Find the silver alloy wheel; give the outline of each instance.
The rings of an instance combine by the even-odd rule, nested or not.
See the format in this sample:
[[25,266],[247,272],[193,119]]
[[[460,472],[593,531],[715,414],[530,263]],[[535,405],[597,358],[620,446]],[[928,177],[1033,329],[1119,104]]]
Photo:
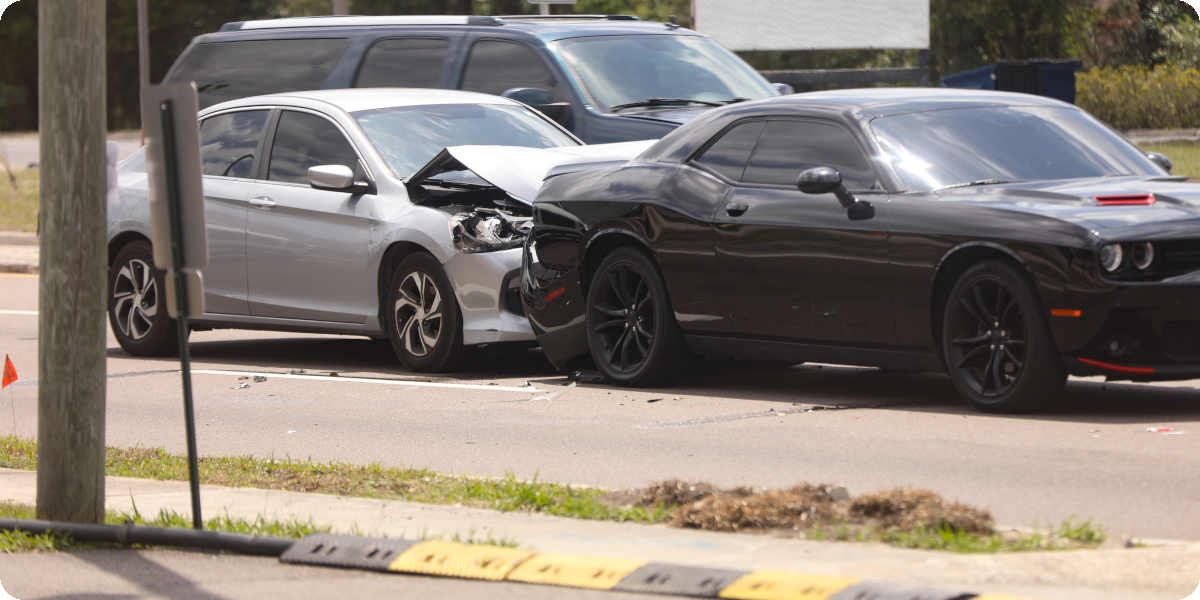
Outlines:
[[141,340],[152,330],[154,317],[158,314],[159,297],[156,280],[151,267],[141,259],[131,259],[127,264],[123,265],[116,275],[113,286],[113,308],[114,320],[123,335],[134,340]]
[[418,271],[413,271],[404,278],[398,289],[398,297],[394,306],[395,326],[407,352],[414,356],[420,357],[427,356],[436,346],[441,336],[443,319],[440,293],[434,281],[428,274]]

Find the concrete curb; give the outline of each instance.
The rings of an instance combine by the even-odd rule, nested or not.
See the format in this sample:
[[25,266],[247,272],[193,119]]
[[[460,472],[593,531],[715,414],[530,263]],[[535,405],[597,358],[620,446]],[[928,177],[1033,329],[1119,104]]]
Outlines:
[[4,262],[0,262],[0,273],[34,274],[39,272],[38,266],[35,264],[20,263]]
[[700,567],[613,557],[538,552],[498,546],[479,545],[437,540],[416,542],[403,540],[322,534],[315,534],[299,540],[280,556],[280,562],[493,581],[502,581],[675,596],[756,600],[993,600],[1019,600],[1014,596],[989,595],[896,585],[885,582],[846,577],[767,570],[753,571]]

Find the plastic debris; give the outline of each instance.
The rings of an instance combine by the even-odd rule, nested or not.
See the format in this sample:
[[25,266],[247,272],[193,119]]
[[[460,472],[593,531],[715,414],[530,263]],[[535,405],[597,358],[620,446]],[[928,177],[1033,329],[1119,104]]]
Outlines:
[[663,400],[663,398],[654,398],[647,400],[647,403],[654,403]]
[[1176,430],[1170,427],[1147,427],[1146,432],[1163,434],[1164,435],[1182,435],[1185,433],[1184,431]]
[[242,382],[230,388],[236,390],[248,388],[250,384],[246,382]]
[[267,381],[267,377],[263,376],[259,376],[257,375],[252,378],[255,383],[259,383]]
[[597,371],[585,370],[576,370],[571,373],[569,377],[572,381],[583,383],[602,383],[606,380],[603,375]]
[[288,374],[294,375],[305,374],[306,371],[303,369],[292,369],[288,371]]

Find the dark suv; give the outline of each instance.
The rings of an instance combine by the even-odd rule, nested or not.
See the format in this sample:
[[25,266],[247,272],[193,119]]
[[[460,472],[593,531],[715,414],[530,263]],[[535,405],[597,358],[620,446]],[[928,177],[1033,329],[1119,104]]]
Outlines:
[[277,19],[226,23],[218,32],[195,37],[166,75],[166,81],[196,81],[201,108],[229,99],[283,91],[356,87],[417,87],[459,89],[501,95],[535,106],[589,143],[658,138],[709,107],[747,99],[766,98],[787,90],[771,84],[738,57],[701,34],[671,24],[643,21],[627,16],[562,16],[546,17],[436,16],[432,17],[342,16]]

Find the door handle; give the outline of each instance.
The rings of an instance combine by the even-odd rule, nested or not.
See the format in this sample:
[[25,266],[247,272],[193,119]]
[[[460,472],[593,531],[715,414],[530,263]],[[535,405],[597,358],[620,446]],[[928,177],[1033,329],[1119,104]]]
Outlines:
[[748,210],[749,206],[746,202],[734,200],[727,203],[725,207],[726,212],[729,216],[733,216],[735,217],[740,216]]
[[262,208],[271,208],[276,206],[277,202],[266,196],[260,196],[258,197],[253,197],[249,199],[249,204]]

